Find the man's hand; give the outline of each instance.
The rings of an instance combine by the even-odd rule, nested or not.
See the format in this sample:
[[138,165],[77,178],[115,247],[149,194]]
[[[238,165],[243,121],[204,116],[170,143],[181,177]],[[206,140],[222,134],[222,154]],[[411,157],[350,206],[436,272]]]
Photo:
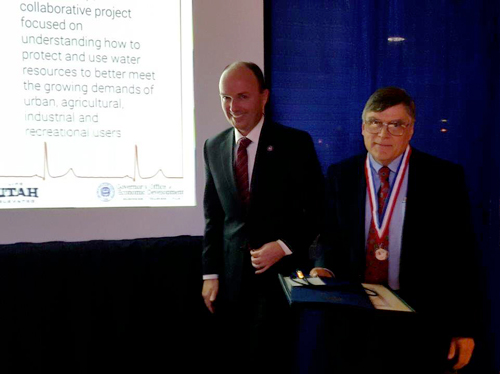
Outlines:
[[463,338],[459,337],[457,338],[452,338],[448,355],[448,360],[450,360],[457,356],[457,361],[453,368],[453,369],[457,370],[462,368],[468,364],[471,358],[474,348],[475,344],[473,338]]
[[312,277],[321,277],[330,278],[334,277],[333,273],[329,270],[325,268],[317,267],[316,267],[311,270],[309,275]]
[[215,310],[213,305],[216,299],[218,293],[219,285],[219,280],[217,279],[206,279],[208,280],[204,280],[202,291],[202,295],[206,306],[212,314],[213,314]]
[[275,241],[264,245],[258,249],[252,250],[250,251],[251,255],[251,259],[252,265],[256,270],[255,274],[259,274],[263,273],[282,258],[285,256],[285,253],[281,246]]

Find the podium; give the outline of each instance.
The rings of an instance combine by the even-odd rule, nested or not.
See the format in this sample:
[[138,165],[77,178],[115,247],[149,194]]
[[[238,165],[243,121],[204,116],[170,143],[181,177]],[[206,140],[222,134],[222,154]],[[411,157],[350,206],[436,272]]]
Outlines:
[[[324,279],[324,285],[309,284],[304,281],[302,285],[295,284],[298,280],[279,276],[282,287],[287,297],[298,326],[295,350],[295,373],[349,373],[406,373],[411,371],[414,363],[422,358],[413,336],[417,333],[419,326],[417,313],[393,292],[381,285],[358,284],[339,282],[333,279]],[[313,278],[308,282],[316,282]]]

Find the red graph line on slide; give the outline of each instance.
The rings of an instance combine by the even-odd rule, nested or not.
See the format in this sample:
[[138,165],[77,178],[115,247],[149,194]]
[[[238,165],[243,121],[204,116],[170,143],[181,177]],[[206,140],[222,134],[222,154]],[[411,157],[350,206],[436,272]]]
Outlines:
[[128,175],[118,176],[86,176],[77,174],[73,168],[68,169],[66,172],[60,175],[55,175],[51,174],[49,166],[49,160],[47,143],[44,141],[44,166],[42,175],[37,174],[29,175],[12,175],[8,176],[4,175],[0,175],[0,178],[39,178],[45,181],[47,178],[56,179],[65,177],[70,174],[79,179],[130,179],[134,181],[138,179],[146,180],[154,178],[160,174],[167,179],[183,179],[183,176],[167,176],[162,169],[160,169],[152,175],[148,176],[143,176],[140,171],[138,147],[139,146],[135,145],[134,160],[134,171],[133,176]]

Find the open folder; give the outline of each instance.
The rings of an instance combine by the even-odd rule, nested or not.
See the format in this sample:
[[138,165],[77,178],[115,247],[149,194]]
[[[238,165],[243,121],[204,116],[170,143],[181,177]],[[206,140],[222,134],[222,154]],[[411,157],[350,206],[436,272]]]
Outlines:
[[367,284],[363,283],[362,285],[367,291],[370,295],[370,300],[375,308],[375,309],[382,310],[396,311],[407,312],[415,312],[415,310],[411,307],[400,297],[391,290],[383,285],[375,284]]
[[367,309],[374,309],[407,312],[414,312],[414,310],[397,295],[393,291],[382,285],[367,284],[363,284],[337,280],[332,278],[309,278],[299,279],[282,276],[280,273],[279,277],[281,284],[290,305],[299,304],[334,304]]

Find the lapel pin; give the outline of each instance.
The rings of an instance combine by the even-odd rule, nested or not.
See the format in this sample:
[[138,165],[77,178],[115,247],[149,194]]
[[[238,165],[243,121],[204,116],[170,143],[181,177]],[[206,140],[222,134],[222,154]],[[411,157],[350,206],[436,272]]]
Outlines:
[[272,152],[274,149],[275,148],[271,145],[270,144],[267,148],[268,153],[269,152]]

